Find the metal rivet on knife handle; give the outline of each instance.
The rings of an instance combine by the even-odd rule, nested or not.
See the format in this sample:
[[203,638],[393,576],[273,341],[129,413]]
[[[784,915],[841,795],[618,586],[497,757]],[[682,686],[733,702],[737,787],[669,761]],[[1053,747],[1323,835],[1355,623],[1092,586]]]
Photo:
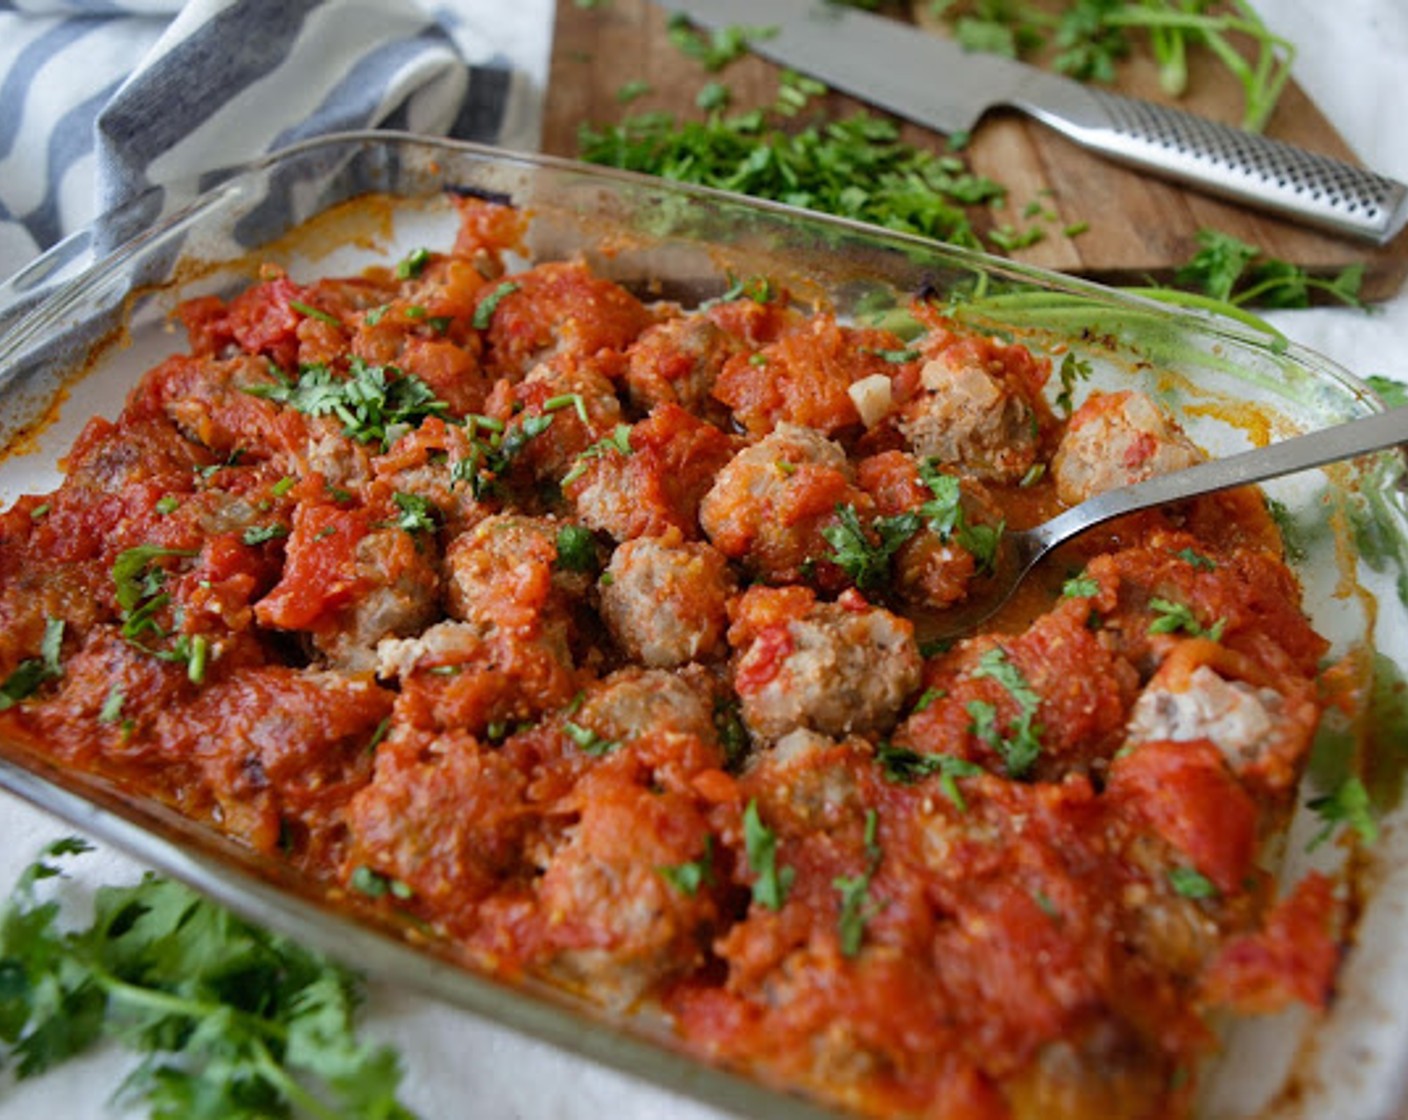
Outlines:
[[1084,146],[1121,162],[1144,168],[1228,198],[1287,215],[1319,228],[1384,244],[1408,222],[1408,186],[1347,163],[1168,107],[1098,90],[1089,90],[1093,103],[1101,109],[1104,121],[1045,112],[1037,105],[1022,106],[1046,124]]

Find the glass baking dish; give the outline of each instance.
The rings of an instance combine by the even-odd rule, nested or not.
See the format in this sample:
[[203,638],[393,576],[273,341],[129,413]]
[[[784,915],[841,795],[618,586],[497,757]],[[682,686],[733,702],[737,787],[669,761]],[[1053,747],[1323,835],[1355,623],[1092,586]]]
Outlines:
[[[1073,352],[1094,370],[1089,388],[1142,387],[1173,409],[1195,442],[1216,455],[1382,410],[1382,403],[1359,380],[1324,359],[1247,325],[1185,312],[991,258],[784,207],[542,157],[396,134],[364,133],[321,138],[182,188],[154,190],[54,248],[0,290],[0,503],[54,488],[61,480],[58,459],[91,415],[114,415],[137,376],[182,344],[168,317],[178,302],[198,295],[234,293],[272,261],[295,277],[344,274],[452,239],[457,219],[446,191],[511,201],[533,215],[528,244],[532,262],[577,257],[641,295],[692,304],[717,295],[737,276],[766,275],[851,320],[901,325],[905,297],[922,290],[953,296],[955,316],[1059,358]],[[1352,891],[1358,915],[1333,1006],[1323,1018],[1293,1012],[1232,1029],[1199,1106],[1204,1117],[1328,1116],[1362,1120],[1398,1115],[1408,1065],[1408,943],[1400,935],[1408,902],[1408,837],[1402,825],[1403,744],[1388,740],[1408,659],[1408,537],[1399,454],[1383,454],[1273,482],[1266,489],[1294,540],[1308,613],[1358,675],[1359,709],[1341,714],[1321,738],[1362,759],[1380,813],[1381,837],[1370,850],[1324,844],[1312,856]],[[340,957],[373,975],[408,985],[566,1049],[741,1115],[831,1116],[804,1101],[676,1053],[666,1028],[644,1016],[611,1016],[546,986],[510,987],[457,966],[450,951],[339,907],[322,887],[167,809],[90,775],[62,769],[20,744],[0,740],[0,785],[256,920]],[[1302,806],[1316,791],[1314,766],[1284,849],[1287,874],[1300,870],[1317,823]]]

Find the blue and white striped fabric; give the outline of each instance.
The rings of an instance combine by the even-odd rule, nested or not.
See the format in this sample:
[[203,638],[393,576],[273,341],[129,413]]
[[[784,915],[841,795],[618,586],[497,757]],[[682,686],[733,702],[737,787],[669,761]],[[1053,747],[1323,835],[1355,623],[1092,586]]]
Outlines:
[[407,0],[34,0],[0,0],[0,280],[57,240],[149,187],[235,164],[303,138],[345,129],[387,127],[494,143],[504,123],[510,83],[507,65],[491,56],[449,5],[433,10]]

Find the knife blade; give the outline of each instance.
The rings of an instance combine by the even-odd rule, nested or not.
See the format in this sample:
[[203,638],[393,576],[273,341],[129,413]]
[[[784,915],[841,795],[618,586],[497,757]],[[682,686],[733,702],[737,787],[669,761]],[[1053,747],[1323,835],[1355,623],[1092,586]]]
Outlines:
[[1162,105],[1105,91],[1003,56],[967,52],[951,41],[894,20],[824,0],[656,0],[664,7],[708,28],[743,27],[768,31],[749,38],[749,48],[759,55],[812,76],[897,115],[944,133],[971,131],[990,108],[1005,107],[1022,112],[1085,148],[1121,163],[1331,232],[1384,245],[1408,222],[1408,186],[1328,156]]

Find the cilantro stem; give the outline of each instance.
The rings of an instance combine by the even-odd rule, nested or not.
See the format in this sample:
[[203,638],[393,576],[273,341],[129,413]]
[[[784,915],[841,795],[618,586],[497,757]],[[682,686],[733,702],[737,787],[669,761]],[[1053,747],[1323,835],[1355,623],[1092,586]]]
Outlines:
[[217,1002],[194,1000],[158,989],[144,987],[124,980],[110,972],[95,961],[89,960],[84,962],[92,977],[111,997],[135,1006],[143,1006],[156,1010],[184,1016],[197,1020],[216,1013],[231,1015],[247,1026],[281,1043],[287,1040],[287,1030],[280,1024]]
[[329,1108],[320,1100],[301,1085],[277,1062],[260,1039],[251,1040],[256,1067],[269,1082],[279,1087],[289,1101],[298,1108],[321,1120],[342,1120],[342,1114]]

